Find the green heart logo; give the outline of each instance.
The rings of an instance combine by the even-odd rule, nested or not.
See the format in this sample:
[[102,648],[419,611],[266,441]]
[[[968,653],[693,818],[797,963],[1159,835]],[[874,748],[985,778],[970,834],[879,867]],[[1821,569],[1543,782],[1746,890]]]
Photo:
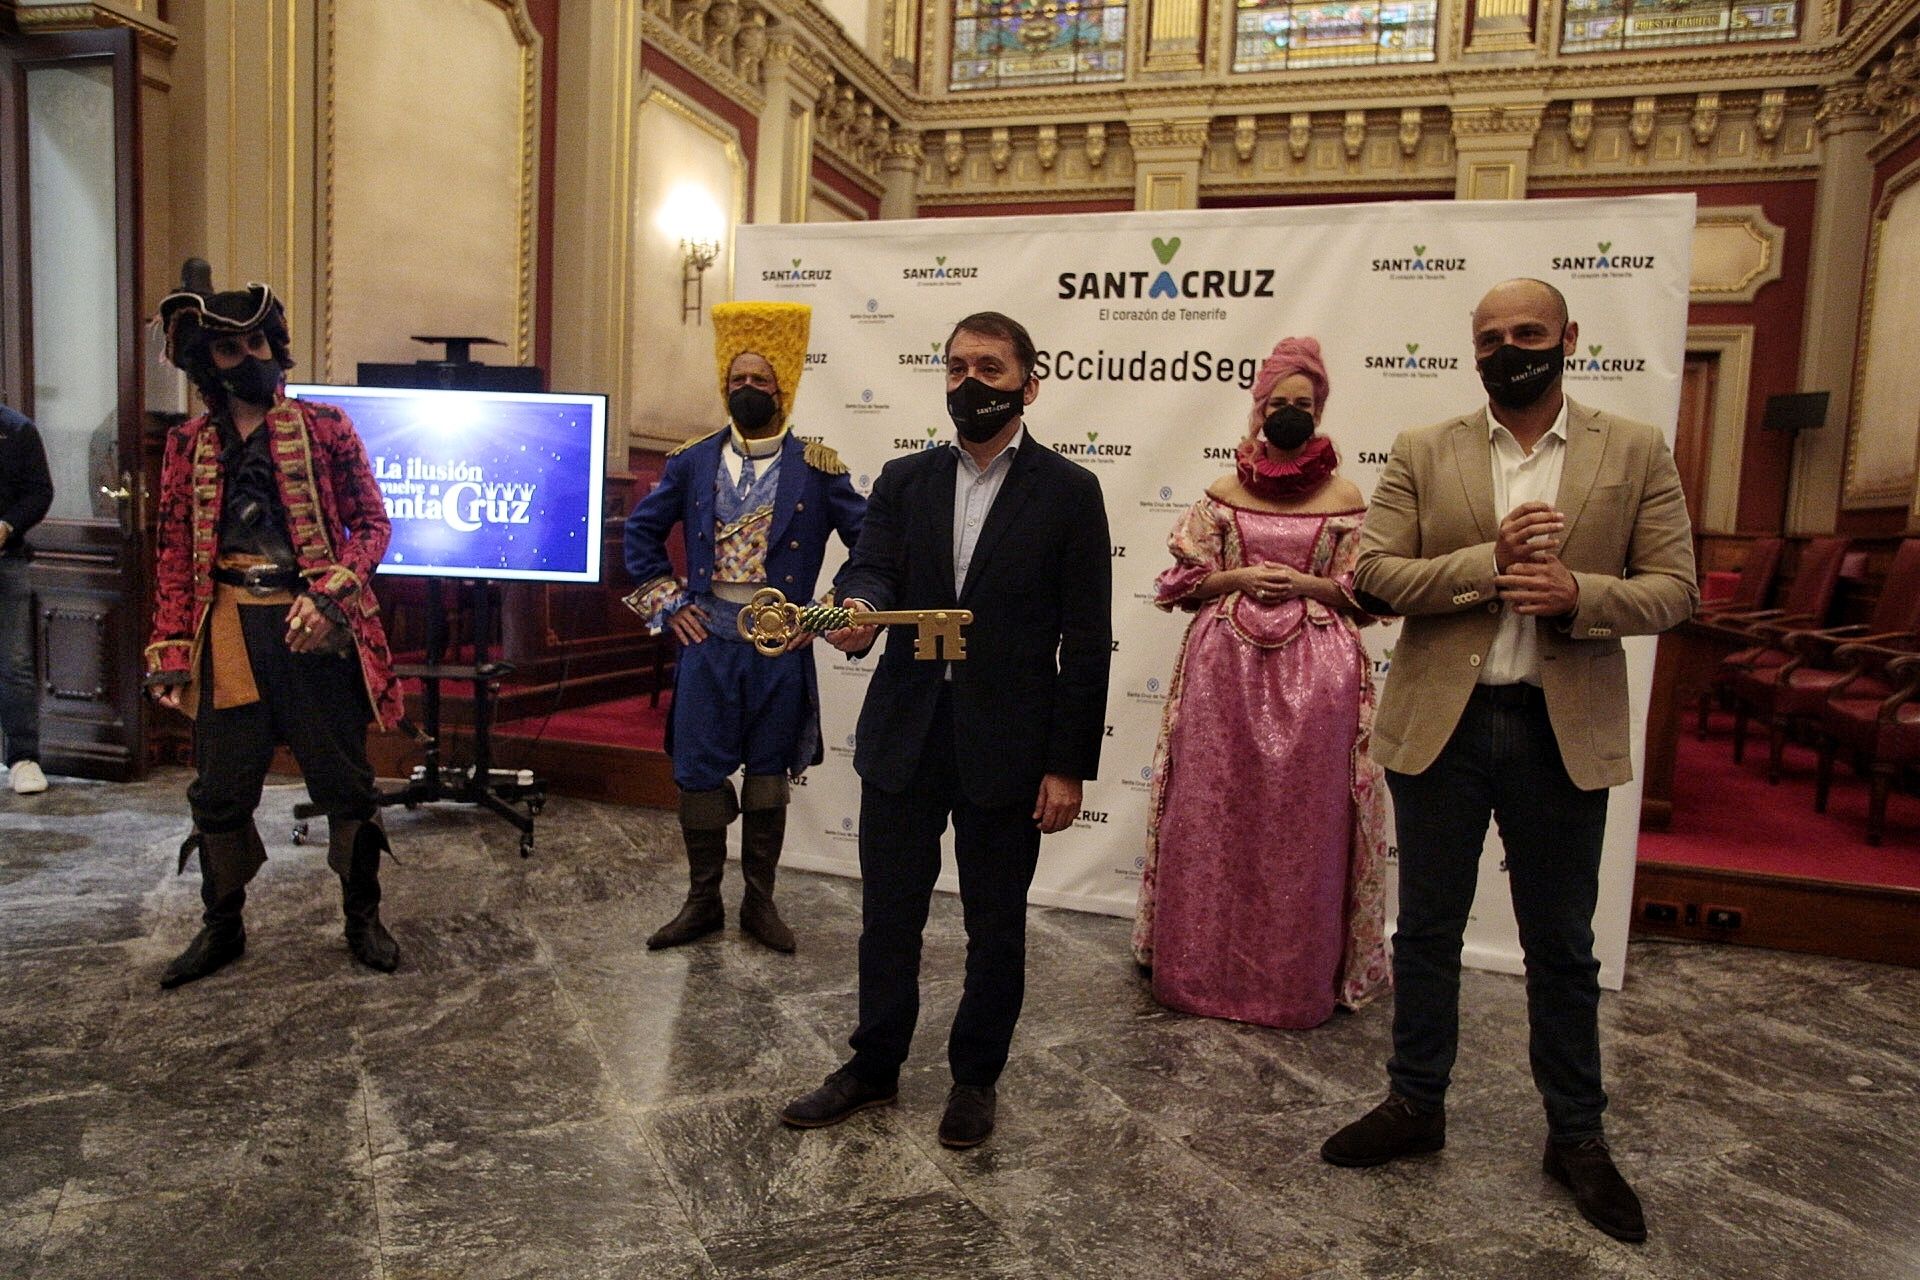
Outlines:
[[1087,435],[1089,442],[1097,442],[1099,436],[1099,432],[1089,431]]
[[793,268],[798,269],[801,265],[803,259],[796,258],[791,260]]
[[930,344],[930,351],[935,354],[941,353],[942,343],[936,341],[931,343]]
[[1418,257],[1423,257],[1425,252],[1426,246],[1424,245],[1413,245],[1415,256]]
[[1598,249],[1601,254],[1605,254],[1611,251],[1611,242],[1597,242]]
[[936,264],[943,266],[946,260],[947,260],[945,256],[936,256]]
[[1152,247],[1159,261],[1163,266],[1169,263],[1177,253],[1181,246],[1182,242],[1178,236],[1163,240],[1157,237],[1152,240]]
[[935,437],[936,432],[936,428],[931,426],[926,429],[926,433],[929,438]]
[[1419,348],[1419,343],[1406,343],[1406,349],[1409,355],[1415,355]]
[[1599,344],[1590,344],[1589,349],[1590,355],[1594,357],[1598,357],[1603,349],[1603,346]]

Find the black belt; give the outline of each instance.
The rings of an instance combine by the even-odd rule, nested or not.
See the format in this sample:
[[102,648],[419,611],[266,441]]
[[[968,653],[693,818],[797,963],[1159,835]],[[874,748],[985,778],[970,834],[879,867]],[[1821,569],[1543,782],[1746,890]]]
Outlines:
[[211,575],[217,583],[240,587],[257,596],[266,596],[285,591],[298,591],[304,588],[305,580],[298,571],[271,564],[261,564],[238,570],[215,566]]
[[1544,691],[1541,687],[1524,682],[1505,684],[1479,684],[1475,686],[1472,697],[1486,705],[1507,709],[1518,709],[1545,705]]

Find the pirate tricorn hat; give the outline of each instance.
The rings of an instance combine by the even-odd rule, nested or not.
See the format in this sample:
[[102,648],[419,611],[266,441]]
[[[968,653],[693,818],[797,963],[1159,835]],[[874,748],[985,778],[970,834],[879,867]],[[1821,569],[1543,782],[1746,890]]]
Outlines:
[[170,363],[193,374],[192,366],[212,337],[259,330],[265,335],[283,366],[289,366],[290,337],[282,304],[266,284],[250,283],[245,289],[215,292],[208,262],[193,257],[184,264],[181,286],[159,303],[159,321],[165,336],[165,357]]

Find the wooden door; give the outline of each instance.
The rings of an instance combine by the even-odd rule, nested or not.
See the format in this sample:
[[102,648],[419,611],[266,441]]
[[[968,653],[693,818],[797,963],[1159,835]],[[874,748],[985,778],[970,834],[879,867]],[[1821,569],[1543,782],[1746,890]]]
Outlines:
[[1675,463],[1681,479],[1689,521],[1695,531],[1699,531],[1709,472],[1719,357],[1718,353],[1690,351],[1685,356],[1682,390],[1674,448]]
[[0,258],[0,399],[35,420],[47,449],[56,494],[49,517],[29,535],[36,552],[31,571],[41,703],[42,760],[49,772],[125,781],[143,774],[146,703],[141,690],[146,604],[140,453],[141,389],[137,55],[134,32],[122,30],[24,36],[0,29]]

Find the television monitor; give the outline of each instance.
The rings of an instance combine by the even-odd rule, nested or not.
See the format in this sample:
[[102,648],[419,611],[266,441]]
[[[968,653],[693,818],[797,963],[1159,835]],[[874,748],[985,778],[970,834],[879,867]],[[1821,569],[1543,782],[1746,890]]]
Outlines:
[[380,569],[384,573],[438,578],[592,584],[600,580],[606,448],[606,399],[603,395],[367,387],[294,384],[287,387],[288,397],[336,405],[352,420],[374,470],[392,526],[392,539]]
[[1769,395],[1765,403],[1762,420],[1763,429],[1795,432],[1822,427],[1825,422],[1830,393],[1824,391]]

